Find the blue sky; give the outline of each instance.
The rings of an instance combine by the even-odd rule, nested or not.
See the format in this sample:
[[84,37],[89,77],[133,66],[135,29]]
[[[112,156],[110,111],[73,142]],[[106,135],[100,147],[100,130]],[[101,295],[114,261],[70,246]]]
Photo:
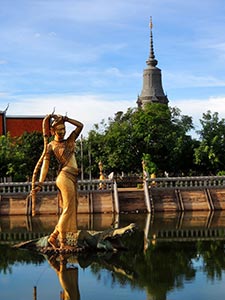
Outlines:
[[153,32],[155,56],[158,61],[158,66],[162,71],[163,88],[169,99],[169,106],[181,108],[181,113],[192,116],[198,130],[198,121],[207,110],[217,111],[222,119],[225,115],[225,0],[191,0],[187,1],[177,0],[32,0],[0,0],[0,110],[4,110],[9,102],[8,115],[44,115],[52,112],[55,106],[55,113],[64,114],[76,118],[85,124],[85,132],[89,131],[94,124],[113,116],[118,111],[125,111],[130,107],[136,107],[137,95],[141,93],[143,72],[149,53],[149,25],[150,15],[153,19]]

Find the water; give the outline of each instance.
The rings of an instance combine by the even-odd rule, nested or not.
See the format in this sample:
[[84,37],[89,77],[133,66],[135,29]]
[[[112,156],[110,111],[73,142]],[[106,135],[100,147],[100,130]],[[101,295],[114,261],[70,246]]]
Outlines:
[[[186,214],[157,214],[153,216],[147,215],[122,215],[116,217],[112,215],[80,216],[80,227],[101,230],[109,227],[112,222],[118,222],[120,226],[124,226],[132,222],[136,222],[141,230],[125,241],[130,250],[118,253],[95,253],[61,258],[56,256],[49,257],[22,250],[11,249],[12,238],[18,237],[21,232],[27,232],[46,233],[51,231],[56,221],[55,217],[34,218],[28,221],[25,217],[0,218],[1,243],[0,248],[0,299],[9,300],[36,299],[40,300],[55,299],[85,300],[90,299],[113,299],[120,300],[124,299],[147,300],[173,300],[180,299],[205,300],[224,299],[225,291],[225,212],[215,213],[198,212]],[[4,233],[11,233],[6,240]],[[66,290],[70,292],[70,296],[66,295]]]

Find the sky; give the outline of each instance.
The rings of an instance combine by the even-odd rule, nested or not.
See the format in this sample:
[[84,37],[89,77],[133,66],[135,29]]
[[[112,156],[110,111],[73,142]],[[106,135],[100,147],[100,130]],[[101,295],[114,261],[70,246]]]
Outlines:
[[100,0],[0,0],[0,110],[5,110],[8,105],[7,115],[45,115],[53,112],[71,117],[84,123],[84,135],[103,119],[107,122],[108,118],[113,118],[118,111],[126,112],[128,108],[136,107],[137,96],[142,92],[143,74],[150,51],[150,35],[149,22],[152,15],[153,28],[154,52],[162,73],[163,88],[169,99],[169,106],[179,108],[182,115],[192,116],[196,131],[200,129],[199,120],[208,110],[219,113],[219,118],[225,118],[225,0],[191,0],[187,1],[177,0]]

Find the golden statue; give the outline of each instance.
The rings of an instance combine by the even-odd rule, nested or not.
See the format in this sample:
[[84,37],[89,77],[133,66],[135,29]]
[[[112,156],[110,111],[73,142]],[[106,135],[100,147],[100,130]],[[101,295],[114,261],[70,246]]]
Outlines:
[[[35,188],[32,183],[32,194],[34,195],[41,189],[48,172],[51,153],[54,154],[59,164],[59,172],[56,180],[56,184],[59,190],[61,201],[62,213],[55,228],[48,241],[53,248],[58,248],[58,237],[59,235],[60,247],[62,249],[69,247],[66,242],[66,233],[68,232],[77,233],[77,182],[78,168],[75,156],[75,141],[82,130],[83,124],[76,120],[66,117],[68,116],[54,115],[47,115],[43,122],[43,132],[45,141],[45,145],[43,153],[37,165],[41,165],[41,170],[38,184]],[[64,139],[66,131],[65,122],[67,122],[77,127],[72,132],[67,139]],[[50,143],[46,143],[46,129],[48,125],[50,121],[51,134],[55,137]],[[38,172],[36,167],[34,172]],[[35,174],[32,175],[35,177]]]

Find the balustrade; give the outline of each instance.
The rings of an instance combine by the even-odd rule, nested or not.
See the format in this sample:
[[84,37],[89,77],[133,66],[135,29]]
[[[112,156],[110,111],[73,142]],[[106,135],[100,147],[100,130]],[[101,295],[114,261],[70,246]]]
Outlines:
[[[147,179],[147,184],[153,188],[176,188],[180,189],[185,188],[196,188],[225,187],[225,176],[200,176],[198,177],[167,177]],[[78,180],[78,191],[90,191],[113,190],[114,181],[108,179],[104,180],[95,179],[91,180]],[[0,183],[0,195],[11,194],[29,194],[31,190],[31,182],[6,182],[4,183]],[[57,188],[54,181],[48,181],[44,182],[41,193],[57,193]]]
[[[81,191],[95,191],[100,190],[98,191],[112,190],[113,188],[113,181],[111,180],[99,180],[95,179],[97,180],[86,180],[78,181],[78,190]],[[21,194],[29,194],[31,190],[31,182],[18,182],[20,183],[14,182],[7,183],[9,182],[5,183],[0,183],[0,195]],[[41,193],[55,193],[57,192],[57,188],[55,184],[55,181],[46,181],[45,183],[44,181],[42,188]],[[101,185],[102,189],[99,188]]]
[[175,177],[155,178],[152,179],[150,178],[147,180],[150,186],[154,188],[180,188],[178,189],[185,188],[199,188],[204,187],[202,188],[213,187],[220,187],[225,186],[225,176],[201,176],[197,177]]

